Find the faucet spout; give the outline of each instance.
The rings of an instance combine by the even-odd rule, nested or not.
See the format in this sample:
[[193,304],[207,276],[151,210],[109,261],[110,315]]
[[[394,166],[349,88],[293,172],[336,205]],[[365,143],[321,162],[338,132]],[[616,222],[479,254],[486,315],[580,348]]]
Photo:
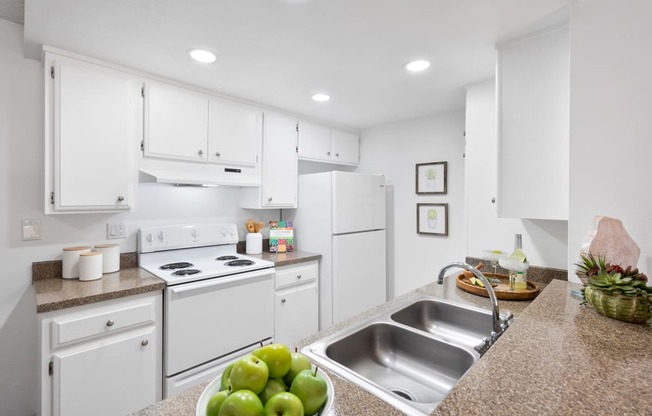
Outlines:
[[478,269],[465,263],[455,262],[456,263],[451,263],[443,267],[440,271],[438,276],[437,283],[441,285],[444,279],[446,271],[452,268],[461,268],[469,271],[484,284],[484,286],[488,293],[492,309],[493,328],[489,345],[493,344],[500,335],[504,332],[507,327],[507,322],[503,322],[500,317],[498,302],[490,282]]

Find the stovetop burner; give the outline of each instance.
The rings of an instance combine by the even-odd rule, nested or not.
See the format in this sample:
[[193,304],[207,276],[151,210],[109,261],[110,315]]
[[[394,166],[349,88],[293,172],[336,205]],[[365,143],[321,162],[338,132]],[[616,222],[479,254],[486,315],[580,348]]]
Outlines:
[[159,267],[159,269],[164,270],[171,270],[182,269],[195,266],[191,263],[187,262],[177,262],[173,263],[165,264]]
[[182,270],[178,270],[172,273],[173,276],[181,276],[192,275],[200,273],[202,271],[195,269],[180,269]]
[[229,260],[233,260],[238,259],[238,257],[233,255],[224,255],[226,256],[221,256],[216,258],[215,260],[222,261]]
[[232,260],[225,263],[225,265],[230,266],[244,266],[253,265],[254,263],[255,262],[250,260],[244,259],[239,259],[237,260]]

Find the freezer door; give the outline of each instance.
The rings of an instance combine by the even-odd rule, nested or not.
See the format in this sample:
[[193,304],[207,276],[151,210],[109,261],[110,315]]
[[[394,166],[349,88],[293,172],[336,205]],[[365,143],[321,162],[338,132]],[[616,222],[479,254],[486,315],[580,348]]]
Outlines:
[[385,230],[333,236],[332,280],[333,290],[332,300],[333,310],[333,325],[379,304],[386,302],[386,242]]
[[334,171],[332,178],[332,230],[333,234],[340,234],[371,230],[385,229],[385,180],[383,175],[377,175]]

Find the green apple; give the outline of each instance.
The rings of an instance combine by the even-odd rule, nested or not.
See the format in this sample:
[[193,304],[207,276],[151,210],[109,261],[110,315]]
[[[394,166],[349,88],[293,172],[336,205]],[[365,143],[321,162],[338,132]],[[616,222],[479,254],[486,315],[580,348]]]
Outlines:
[[236,391],[227,396],[223,402],[219,412],[219,416],[264,416],[264,408],[258,396],[252,391],[244,389]]
[[230,376],[234,363],[232,363],[227,366],[222,375],[221,379],[220,390],[228,390],[230,386]]
[[219,416],[219,411],[224,401],[229,394],[229,390],[224,390],[214,394],[209,400],[207,404],[206,411],[206,416]]
[[253,351],[252,354],[258,357],[267,364],[270,378],[281,378],[286,375],[290,369],[292,358],[289,348],[285,345],[277,343],[264,346]]
[[268,400],[264,407],[265,416],[304,416],[304,408],[300,399],[294,394],[286,392],[276,394]]
[[287,386],[291,386],[293,379],[302,371],[307,369],[311,369],[311,363],[308,357],[303,354],[298,352],[291,353],[291,363],[290,368],[286,375],[283,378],[283,380]]
[[304,408],[304,412],[306,416],[312,415],[318,412],[325,402],[328,395],[328,387],[325,380],[317,371],[307,370],[302,370],[294,379],[290,388],[290,393],[294,394],[302,401]]
[[262,402],[264,406],[268,400],[274,395],[278,393],[287,391],[287,387],[282,381],[282,380],[270,378],[267,382],[263,390],[258,395]]
[[231,384],[232,391],[236,391],[244,389],[250,390],[257,394],[261,392],[267,383],[269,372],[267,366],[264,361],[251,354],[236,361],[233,366],[229,379]]

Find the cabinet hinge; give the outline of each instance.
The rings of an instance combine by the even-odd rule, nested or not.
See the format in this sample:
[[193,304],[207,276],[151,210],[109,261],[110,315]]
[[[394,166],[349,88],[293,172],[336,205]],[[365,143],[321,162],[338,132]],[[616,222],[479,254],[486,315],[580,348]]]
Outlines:
[[295,125],[296,129],[296,132],[299,132],[299,125],[298,121]]
[[143,86],[141,86],[141,96],[144,97],[145,97],[145,87]]
[[48,373],[49,375],[53,375],[53,361],[50,361],[48,365]]
[[54,66],[51,66],[50,71],[51,78],[54,79],[55,77],[55,70]]
[[299,145],[295,146],[295,152],[298,153],[298,146]]
[[466,137],[466,131],[463,131],[463,136]]
[[140,143],[140,147],[141,151],[144,151],[144,141],[141,141]]
[[54,192],[51,192],[50,197],[50,204],[54,205],[55,201],[55,197]]

